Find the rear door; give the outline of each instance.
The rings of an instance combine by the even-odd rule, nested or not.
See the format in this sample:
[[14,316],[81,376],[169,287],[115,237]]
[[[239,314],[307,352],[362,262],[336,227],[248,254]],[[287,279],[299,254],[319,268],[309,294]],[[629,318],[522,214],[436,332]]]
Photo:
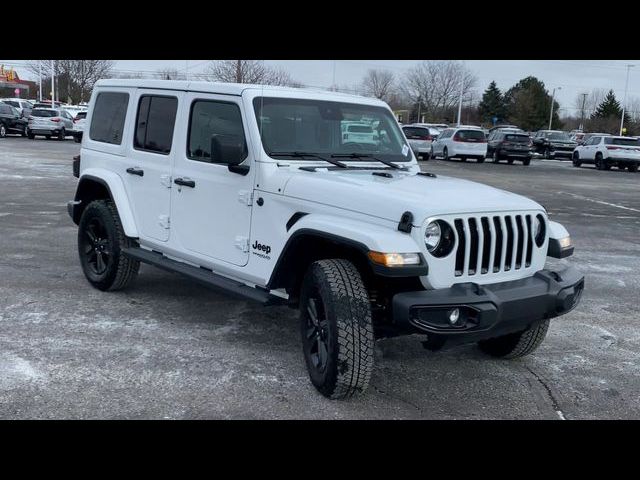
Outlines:
[[170,224],[171,176],[172,166],[176,152],[174,137],[176,114],[185,92],[145,89],[137,89],[134,95],[135,119],[133,137],[127,149],[127,161],[121,174],[125,181],[130,201],[132,204],[137,226],[141,237],[163,241],[168,241]]

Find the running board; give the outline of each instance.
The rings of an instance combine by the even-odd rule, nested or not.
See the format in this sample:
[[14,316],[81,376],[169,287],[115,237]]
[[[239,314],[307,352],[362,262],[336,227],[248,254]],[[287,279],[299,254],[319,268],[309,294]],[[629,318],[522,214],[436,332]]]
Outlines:
[[265,305],[285,304],[287,300],[271,294],[266,290],[262,290],[258,287],[254,288],[237,281],[219,275],[205,268],[197,267],[177,261],[168,258],[159,252],[155,252],[136,247],[122,249],[122,252],[129,257],[165,270],[182,274],[205,285],[230,294],[242,299],[255,301]]

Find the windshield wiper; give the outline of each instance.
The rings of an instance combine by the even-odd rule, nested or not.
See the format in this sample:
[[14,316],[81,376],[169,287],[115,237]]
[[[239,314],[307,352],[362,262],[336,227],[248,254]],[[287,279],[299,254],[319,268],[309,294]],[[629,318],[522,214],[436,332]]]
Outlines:
[[268,156],[278,156],[293,157],[298,158],[311,157],[319,159],[340,167],[343,168],[348,168],[348,165],[344,163],[337,160],[332,159],[323,157],[317,154],[310,152],[291,151],[289,152],[268,152]]
[[375,157],[369,154],[361,154],[353,152],[355,153],[343,154],[332,154],[331,157],[336,158],[350,158],[354,159],[359,158],[370,158],[376,161],[378,161],[392,168],[397,169],[404,169],[404,168],[392,162]]

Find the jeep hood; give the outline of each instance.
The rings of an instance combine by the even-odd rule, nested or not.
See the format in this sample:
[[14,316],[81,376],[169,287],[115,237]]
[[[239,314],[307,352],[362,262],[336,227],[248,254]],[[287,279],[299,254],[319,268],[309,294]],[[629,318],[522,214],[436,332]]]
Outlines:
[[284,195],[378,217],[397,222],[405,211],[412,211],[415,225],[421,224],[428,216],[464,213],[501,212],[524,210],[542,210],[541,206],[528,198],[475,182],[443,176],[432,177],[406,172],[384,171],[390,174],[391,178],[375,175],[372,170],[351,171],[342,171],[319,169],[315,172],[299,171],[292,174],[283,191]]

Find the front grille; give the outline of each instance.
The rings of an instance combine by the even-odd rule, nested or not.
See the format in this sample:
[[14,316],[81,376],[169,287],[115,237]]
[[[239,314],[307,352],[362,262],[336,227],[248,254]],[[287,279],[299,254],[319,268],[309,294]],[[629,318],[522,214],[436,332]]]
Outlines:
[[455,267],[455,276],[473,276],[517,270],[530,267],[532,259],[533,241],[531,229],[533,224],[532,214],[511,214],[461,218],[454,219],[455,230],[458,238]]

